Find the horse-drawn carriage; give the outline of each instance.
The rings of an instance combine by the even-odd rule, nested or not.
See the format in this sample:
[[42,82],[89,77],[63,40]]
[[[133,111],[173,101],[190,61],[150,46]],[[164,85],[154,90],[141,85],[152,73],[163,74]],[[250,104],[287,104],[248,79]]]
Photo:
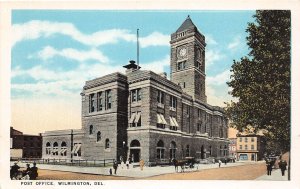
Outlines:
[[185,158],[180,160],[174,159],[172,160],[173,164],[175,167],[175,171],[178,172],[178,167],[180,167],[181,168],[181,172],[184,172],[185,169],[189,169],[191,170],[196,167],[195,165],[197,162],[195,158],[193,157],[185,157]]

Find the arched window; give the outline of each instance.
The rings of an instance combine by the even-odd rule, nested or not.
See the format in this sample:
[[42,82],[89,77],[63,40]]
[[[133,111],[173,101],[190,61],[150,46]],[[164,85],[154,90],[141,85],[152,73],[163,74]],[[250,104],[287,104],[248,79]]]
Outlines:
[[51,146],[50,142],[47,142],[46,145],[46,155],[51,154]]
[[101,132],[99,130],[97,133],[97,141],[98,143],[101,139]]
[[165,149],[164,144],[162,140],[159,140],[157,144],[157,148],[156,146],[157,152],[157,159],[164,159],[164,155]]
[[105,142],[105,149],[111,148],[110,147],[110,143],[109,139],[106,139]]
[[89,134],[92,135],[93,133],[93,125],[90,125],[89,128]]
[[58,155],[58,144],[59,143],[55,142],[53,144],[53,149],[52,154],[54,155]]
[[170,159],[175,159],[176,157],[176,151],[177,147],[176,149],[176,144],[173,140],[170,145]]
[[188,144],[186,147],[186,157],[189,157],[190,155],[190,146]]
[[61,148],[60,153],[61,156],[66,156],[67,154],[67,146],[66,142],[63,141],[61,144]]
[[140,142],[138,140],[134,140],[130,143],[130,147],[140,147]]

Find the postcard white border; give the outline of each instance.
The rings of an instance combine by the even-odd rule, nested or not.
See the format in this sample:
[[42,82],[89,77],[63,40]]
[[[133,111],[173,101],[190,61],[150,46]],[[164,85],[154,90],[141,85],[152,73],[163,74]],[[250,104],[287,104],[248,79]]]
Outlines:
[[[1,144],[0,153],[0,188],[20,188],[19,181],[11,181],[9,178],[9,145],[9,127],[11,123],[10,90],[10,79],[11,47],[10,42],[13,37],[11,35],[11,10],[16,9],[44,9],[83,10],[180,10],[245,10],[268,9],[284,9],[291,10],[292,16],[292,104],[292,138],[292,149],[291,158],[292,164],[291,181],[196,181],[155,181],[151,180],[147,181],[103,181],[105,185],[97,188],[169,188],[177,189],[186,188],[215,188],[219,187],[223,189],[244,188],[270,188],[274,189],[285,188],[300,188],[300,175],[299,171],[300,165],[300,155],[299,151],[300,137],[299,116],[298,112],[299,104],[299,84],[300,76],[299,72],[300,68],[299,64],[300,56],[299,39],[300,23],[298,18],[300,18],[300,1],[292,0],[245,0],[241,1],[233,0],[212,0],[208,1],[202,0],[183,0],[179,1],[167,0],[162,1],[154,0],[139,1],[135,0],[120,0],[118,1],[112,0],[85,1],[84,2],[72,1],[55,2],[47,1],[16,1],[6,2],[0,1],[0,124],[1,128],[0,133],[0,140]],[[21,188],[63,188],[58,186],[25,186]],[[70,186],[66,188],[78,188],[83,186]],[[85,188],[96,188],[95,186]]]

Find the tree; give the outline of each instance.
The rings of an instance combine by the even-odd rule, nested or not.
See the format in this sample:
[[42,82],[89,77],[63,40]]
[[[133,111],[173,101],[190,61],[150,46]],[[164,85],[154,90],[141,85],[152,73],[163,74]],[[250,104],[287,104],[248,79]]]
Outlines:
[[280,142],[283,151],[288,151],[290,147],[290,76],[290,67],[291,59],[290,55],[291,23],[290,11],[275,10],[266,10],[262,11],[256,11],[254,18],[256,19],[254,23],[249,23],[246,32],[248,33],[247,44],[250,50],[249,54],[238,61],[233,60],[231,80],[227,83],[232,89],[231,94],[238,99],[238,102],[233,102],[227,103],[226,111],[233,124],[237,129],[241,131],[250,125],[257,131],[263,129],[268,131],[267,137],[276,142]]

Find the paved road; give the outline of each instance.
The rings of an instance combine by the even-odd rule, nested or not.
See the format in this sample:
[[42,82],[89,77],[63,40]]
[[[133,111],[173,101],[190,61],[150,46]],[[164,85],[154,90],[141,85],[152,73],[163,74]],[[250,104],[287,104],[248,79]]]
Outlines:
[[[287,176],[283,178],[280,174],[280,170],[274,170],[272,176],[266,176],[266,167],[264,162],[240,162],[236,163],[229,163],[226,165],[222,164],[221,168],[218,168],[218,164],[210,164],[206,165],[202,164],[197,168],[191,170],[189,169],[184,172],[186,173],[175,173],[174,166],[158,167],[145,167],[143,171],[138,167],[128,169],[119,167],[116,175],[109,176],[109,168],[81,167],[38,165],[39,169],[39,175],[38,179],[45,180],[133,180],[137,179],[150,180],[221,180],[280,180],[278,181],[287,180]],[[53,170],[49,170],[50,167]]]

